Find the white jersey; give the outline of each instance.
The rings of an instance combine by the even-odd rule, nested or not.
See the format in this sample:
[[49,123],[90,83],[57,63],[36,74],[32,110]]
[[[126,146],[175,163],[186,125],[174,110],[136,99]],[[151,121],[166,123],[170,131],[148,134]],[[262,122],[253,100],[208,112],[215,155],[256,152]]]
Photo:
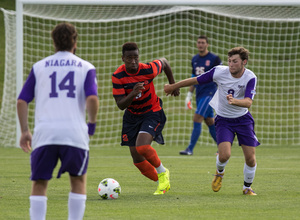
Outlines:
[[[243,99],[246,97],[253,99],[255,94],[255,90],[257,81],[257,78],[253,72],[246,68],[243,74],[240,78],[234,78],[231,74],[228,66],[218,66],[205,73],[203,77],[204,80],[210,79],[217,83],[218,87],[217,91],[212,99],[209,104],[213,107],[217,115],[227,118],[236,118],[244,115],[248,112],[248,108],[244,107],[240,107],[235,105],[230,105],[226,97],[228,94],[232,94],[235,99]],[[201,83],[200,77],[197,82]]]
[[35,125],[33,135],[32,145],[33,149],[42,146],[51,144],[75,146],[79,148],[89,150],[89,144],[88,128],[86,122],[85,106],[86,98],[86,94],[85,83],[88,71],[95,71],[95,66],[86,61],[69,52],[60,51],[34,64],[31,72],[34,74],[35,82],[34,92],[35,102]]

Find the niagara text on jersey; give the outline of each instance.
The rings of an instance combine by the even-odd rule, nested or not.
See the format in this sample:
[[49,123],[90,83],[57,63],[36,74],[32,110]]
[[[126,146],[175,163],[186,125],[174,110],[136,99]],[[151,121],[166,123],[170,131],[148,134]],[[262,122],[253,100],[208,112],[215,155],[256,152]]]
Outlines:
[[126,109],[133,114],[143,114],[148,112],[152,110],[154,112],[161,110],[159,99],[155,92],[153,81],[154,78],[161,73],[163,68],[161,60],[155,60],[149,63],[143,64],[145,63],[139,63],[139,68],[136,74],[131,74],[126,72],[125,64],[121,65],[112,75],[113,91],[113,96],[127,96],[133,89],[136,84],[140,82],[144,83],[144,89],[139,95],[135,97],[131,104]]

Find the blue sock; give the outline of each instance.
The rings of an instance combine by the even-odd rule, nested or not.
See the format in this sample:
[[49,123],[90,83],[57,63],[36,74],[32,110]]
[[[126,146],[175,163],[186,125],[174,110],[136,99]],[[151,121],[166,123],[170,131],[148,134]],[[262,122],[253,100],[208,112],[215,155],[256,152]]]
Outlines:
[[193,151],[193,150],[198,140],[201,133],[202,127],[202,123],[200,123],[194,122],[194,125],[191,137],[190,143],[188,147],[188,148],[192,153]]
[[208,127],[209,129],[210,134],[216,143],[217,141],[216,140],[216,136],[215,125],[212,125]]

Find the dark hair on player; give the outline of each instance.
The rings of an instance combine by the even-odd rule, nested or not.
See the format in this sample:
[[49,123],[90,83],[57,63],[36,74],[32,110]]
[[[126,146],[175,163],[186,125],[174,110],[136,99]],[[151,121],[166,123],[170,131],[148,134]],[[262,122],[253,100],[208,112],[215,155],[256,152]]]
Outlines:
[[208,37],[204,35],[201,35],[197,38],[200,39],[205,39],[208,44],[209,42],[208,41]]
[[239,54],[240,58],[243,60],[248,60],[249,56],[249,51],[243,47],[234,47],[236,48],[232,48],[228,53],[228,57],[230,57],[234,55]]
[[127,43],[123,44],[122,49],[122,55],[124,55],[125,51],[139,50],[138,45],[134,42],[125,42]]
[[72,24],[63,22],[55,26],[56,27],[52,30],[51,34],[54,44],[56,51],[71,51],[75,44],[77,40],[77,32],[75,28]]

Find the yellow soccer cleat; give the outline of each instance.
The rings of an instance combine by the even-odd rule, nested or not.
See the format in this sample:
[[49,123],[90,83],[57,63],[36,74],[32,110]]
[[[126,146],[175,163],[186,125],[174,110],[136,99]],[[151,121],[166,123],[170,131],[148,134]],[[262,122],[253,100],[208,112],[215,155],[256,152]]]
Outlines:
[[164,194],[168,191],[170,190],[170,183],[169,178],[170,176],[169,171],[166,167],[166,171],[159,174],[158,173],[158,178],[159,184],[156,191],[155,190],[154,195],[159,195]]
[[243,195],[258,195],[251,189],[253,188],[247,188],[243,190]]
[[220,189],[222,185],[222,181],[224,173],[223,171],[223,174],[220,174],[217,170],[216,173],[212,182],[212,189],[214,192],[218,192]]

